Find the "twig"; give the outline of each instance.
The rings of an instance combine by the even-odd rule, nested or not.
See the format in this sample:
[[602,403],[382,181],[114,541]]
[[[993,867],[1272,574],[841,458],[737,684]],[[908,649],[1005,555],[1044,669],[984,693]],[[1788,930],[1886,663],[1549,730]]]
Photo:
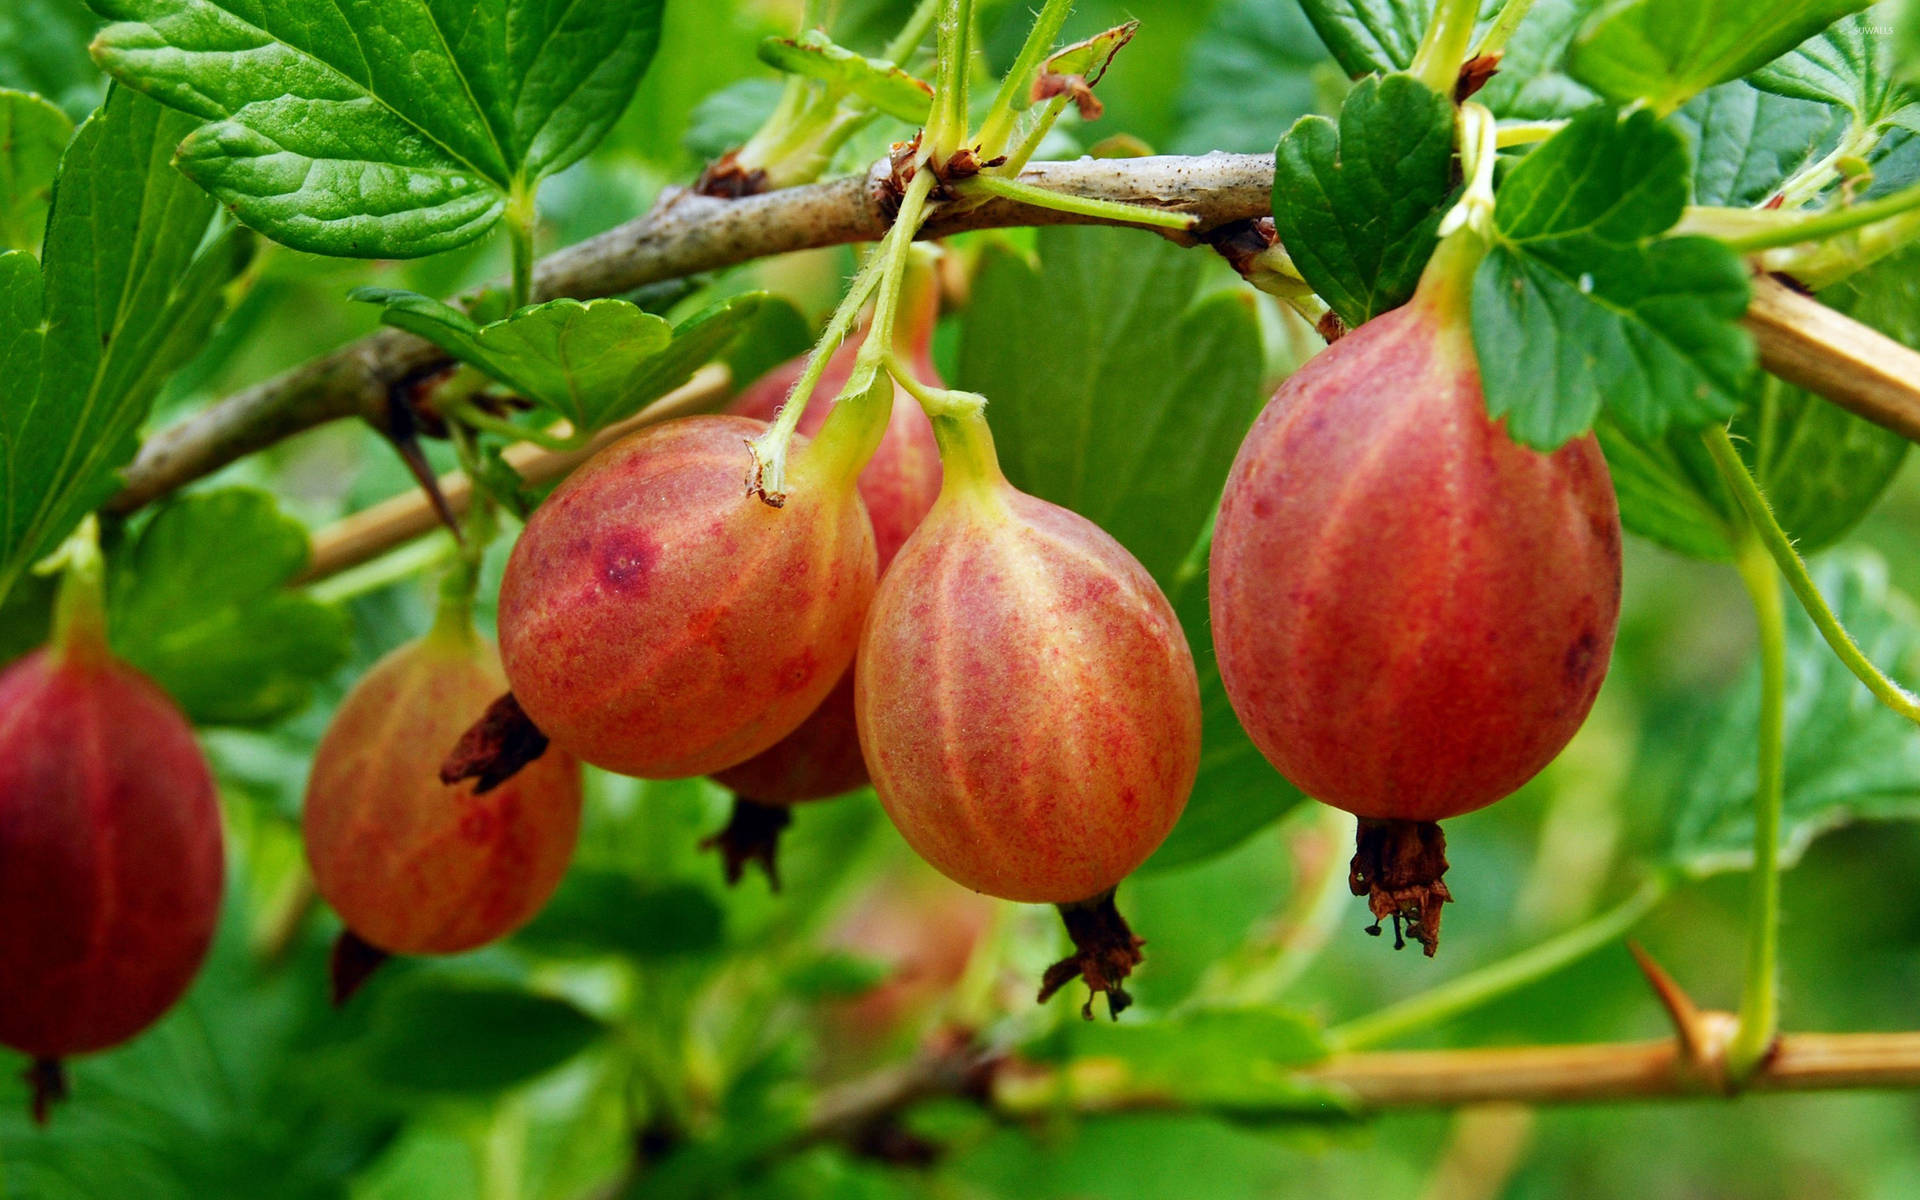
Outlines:
[[[1301,1074],[1304,1081],[1326,1085],[1351,1097],[1363,1109],[1446,1106],[1500,1100],[1532,1104],[1577,1103],[1717,1094],[1717,1088],[1698,1063],[1690,1060],[1675,1038],[1660,1041],[1448,1051],[1380,1052],[1338,1056]],[[1804,1034],[1782,1036],[1774,1053],[1744,1085],[1749,1091],[1801,1091],[1920,1087],[1920,1033]]]
[[[727,201],[673,190],[647,214],[541,261],[535,275],[535,297],[600,297],[781,253],[878,239],[890,225],[890,193],[882,183],[883,163],[868,174]],[[384,330],[222,400],[149,439],[126,472],[126,486],[108,507],[126,513],[284,437],[345,416],[382,418],[391,386],[443,358],[430,344],[394,330]],[[1920,440],[1920,354],[1768,278],[1761,278],[1746,320],[1768,369],[1912,440]],[[1074,195],[1192,214],[1199,219],[1193,234],[1161,233],[1186,245],[1220,225],[1267,215],[1272,177],[1272,156],[1217,154],[1035,163],[1018,177],[1023,182]],[[934,237],[972,229],[1059,224],[1130,224],[997,199],[937,209],[921,236]]]
[[1920,441],[1920,353],[1834,310],[1766,275],[1754,279],[1753,298],[1743,322],[1758,342],[1762,364],[1773,374],[1818,394],[1868,420],[1892,430],[1911,441]]
[[[442,526],[428,495],[418,489],[391,497],[314,533],[308,567],[291,582],[296,585],[315,582],[369,561],[401,544]],[[604,446],[638,428],[670,418],[711,410],[730,394],[730,375],[725,366],[711,363],[697,371],[689,381],[626,420],[607,427],[580,448],[558,452],[526,441],[506,448],[503,457],[528,483],[537,485],[557,479]],[[440,494],[456,517],[464,515],[472,495],[471,481],[457,470],[438,477]]]
[[[890,200],[882,179],[884,163],[868,174],[730,200],[671,190],[645,215],[540,261],[535,273],[534,296],[593,298],[792,251],[876,240],[891,226]],[[445,356],[423,340],[388,328],[229,397],[149,439],[125,474],[125,486],[109,505],[117,513],[134,509],[285,437],[336,419],[357,416],[378,420],[384,413],[389,387]],[[1019,179],[1052,190],[1194,214],[1200,230],[1266,212],[1272,176],[1272,156],[1217,154],[1194,157],[1156,157],[1033,164]],[[997,199],[973,205],[950,205],[931,219],[921,236],[936,237],[969,229],[1110,221]]]
[[[1313,1105],[1310,1090],[1275,1100],[1271,1117],[1309,1116],[1335,1109],[1364,1113],[1390,1109],[1452,1107],[1481,1103],[1576,1104],[1729,1094],[1725,1074],[1675,1037],[1652,1041],[1454,1050],[1341,1053],[1293,1073],[1300,1084],[1327,1092],[1327,1104]],[[972,1095],[1003,1119],[1021,1119],[1070,1112],[1094,1115],[1122,1112],[1201,1109],[1156,1086],[1130,1086],[1121,1060],[1097,1060],[1100,1070],[1077,1074],[1071,1064],[1059,1069],[955,1047],[934,1052],[822,1093],[794,1145],[839,1139],[897,1117],[908,1107],[936,1096]],[[1773,1092],[1920,1088],[1920,1032],[1784,1035],[1741,1090]],[[1240,1102],[1232,1114],[1242,1119],[1263,1114]]]

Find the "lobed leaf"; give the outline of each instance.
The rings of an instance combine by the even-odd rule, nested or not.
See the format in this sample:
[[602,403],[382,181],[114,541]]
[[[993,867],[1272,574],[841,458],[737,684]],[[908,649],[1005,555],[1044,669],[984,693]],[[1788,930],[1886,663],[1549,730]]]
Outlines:
[[1678,134],[1642,109],[1621,121],[1604,105],[1587,109],[1513,168],[1499,190],[1495,213],[1496,241],[1475,276],[1472,327],[1490,414],[1506,418],[1515,439],[1547,450],[1587,430],[1605,408],[1625,429],[1656,437],[1670,425],[1693,427],[1728,416],[1753,377],[1755,354],[1751,338],[1738,324],[1750,297],[1746,268],[1736,254],[1712,239],[1658,237],[1679,219],[1688,194],[1686,150]]
[[1765,201],[1785,179],[1819,153],[1833,139],[1834,114],[1826,105],[1758,90],[1745,81],[1735,81],[1709,89],[1692,99],[1670,121],[1686,135],[1692,151],[1692,204],[1749,208]]
[[1917,98],[1916,88],[1898,77],[1890,38],[1882,31],[1887,22],[1885,5],[1876,16],[1856,12],[1837,21],[1748,77],[1754,87],[1779,95],[1836,106],[1847,110],[1862,127],[1878,125]]
[[309,538],[303,525],[281,513],[270,495],[249,489],[231,488],[182,496],[162,508],[132,541],[115,551],[110,564],[109,632],[119,653],[158,682],[198,725],[259,725],[297,713],[349,657],[349,627],[342,613],[286,586],[309,562]]
[[[1835,543],[1868,513],[1895,478],[1906,458],[1908,443],[1903,437],[1771,376],[1759,376],[1730,423],[1736,446],[1773,506],[1777,518],[1804,555]],[[1600,432],[1620,500],[1622,523],[1630,530],[1686,555],[1728,561],[1743,517],[1735,499],[1726,492],[1704,447],[1692,431],[1677,431],[1662,439],[1641,438],[1604,423]],[[1920,346],[1920,251],[1909,251],[1881,262],[1822,294],[1820,299],[1906,343]]]
[[529,0],[430,0],[408,5],[339,4],[314,0],[90,0],[97,11],[114,21],[94,40],[94,57],[113,77],[197,118],[178,150],[179,167],[253,227],[298,250],[359,257],[412,257],[448,249],[476,238],[502,215],[508,194],[576,162],[602,137],[625,108],[657,45],[664,0],[555,5]]
[[1450,101],[1409,76],[1396,74],[1359,83],[1343,103],[1337,125],[1322,116],[1300,119],[1278,142],[1272,198],[1279,239],[1303,277],[1351,328],[1409,300],[1435,244],[1435,231],[1456,189],[1453,178],[1454,107]]
[[[777,305],[768,293],[752,292],[726,298],[674,326],[624,299],[554,300],[524,308],[482,327],[460,309],[422,294],[395,289],[363,287],[351,293],[354,299],[383,305],[382,320],[430,341],[569,422],[576,431],[589,433],[624,419],[688,380],[697,368],[724,355],[747,331],[758,330],[762,312]],[[777,323],[771,332],[783,347],[789,344],[790,330]]]
[[1317,1023],[1302,1013],[1270,1008],[1200,1009],[1155,1021],[1128,1021],[1110,1027],[1069,1021],[1023,1051],[1035,1059],[1064,1063],[1059,1085],[1066,1094],[1084,1091],[1091,1098],[1104,1094],[1122,1095],[1137,1103],[1151,1098],[1171,1106],[1187,1106],[1246,1117],[1277,1117],[1304,1111],[1343,1112],[1346,1106],[1324,1089],[1302,1081],[1288,1069],[1317,1062],[1328,1054]]
[[1620,104],[1644,102],[1660,115],[1669,113],[1706,88],[1741,77],[1790,50],[1841,17],[1866,9],[1872,0],[1787,0],[1758,4],[1745,0],[1613,0],[1596,13],[1576,39],[1569,62],[1574,77]]
[[1433,7],[1427,0],[1301,0],[1301,7],[1328,50],[1350,78],[1358,79],[1370,73],[1405,70],[1411,63]]

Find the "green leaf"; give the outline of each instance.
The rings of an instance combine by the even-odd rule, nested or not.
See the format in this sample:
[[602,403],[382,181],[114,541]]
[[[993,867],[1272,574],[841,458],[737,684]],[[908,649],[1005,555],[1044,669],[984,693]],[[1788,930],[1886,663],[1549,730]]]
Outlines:
[[[247,262],[251,241],[235,231],[203,243],[215,211],[211,199],[166,165],[167,156],[191,121],[125,89],[114,89],[105,108],[83,124],[63,158],[43,255],[42,318],[25,319],[32,290],[27,256],[10,257],[0,281],[3,302],[23,321],[9,326],[0,349],[9,370],[0,418],[0,457],[7,464],[0,482],[0,598],[25,564],[45,553],[117,488],[114,472],[134,452],[136,431],[163,379],[202,347],[226,305],[225,285]],[[30,370],[13,370],[36,358],[43,364],[36,388]]]
[[577,431],[591,432],[623,419],[685,382],[701,366],[720,357],[745,333],[755,328],[762,309],[773,299],[767,292],[749,292],[722,300],[675,326],[623,299],[586,300],[561,299],[523,308],[503,319],[480,327],[460,309],[415,292],[362,286],[351,293],[353,299],[383,305],[383,321],[428,340],[569,421]]
[[502,0],[482,6],[448,3],[338,5],[324,0],[91,0],[97,11],[114,20],[94,42],[94,56],[111,75],[199,119],[177,153],[181,169],[232,208],[242,221],[295,249],[359,257],[412,257],[449,249],[478,237],[500,217],[509,194],[575,162],[598,142],[625,108],[657,45],[664,0],[598,4],[548,4],[533,0]]
[[795,305],[781,297],[768,295],[722,358],[729,368],[732,385],[737,390],[758,379],[774,367],[808,351],[815,341],[815,331],[805,316]]
[[1598,98],[1595,93],[1565,73],[1564,63],[1576,34],[1604,0],[1536,0],[1509,41],[1496,74],[1474,98],[1502,118],[1533,119],[1565,118],[1593,104]]
[[1670,113],[1703,89],[1746,75],[1797,46],[1840,17],[1867,8],[1871,0],[1784,0],[1758,4],[1747,0],[1615,0],[1601,9],[1579,34],[1569,61],[1573,76],[1621,104],[1645,101],[1659,115]]
[[1429,0],[1301,0],[1301,7],[1328,50],[1350,78],[1358,79],[1370,73],[1405,70],[1411,63],[1433,7]]
[[233,488],[191,494],[166,505],[110,562],[109,631],[117,651],[160,683],[197,724],[258,725],[288,716],[305,708],[315,689],[345,663],[350,651],[348,626],[343,614],[286,587],[309,561],[309,539],[303,525],[279,512],[270,494],[247,489]]
[[1281,241],[1303,277],[1351,328],[1409,300],[1435,243],[1435,230],[1455,190],[1452,174],[1454,107],[1450,101],[1408,75],[1364,79],[1346,98],[1337,123],[1315,115],[1301,119],[1279,141],[1272,197],[1274,217]]
[[1845,108],[1863,128],[1878,125],[1916,98],[1915,89],[1897,78],[1891,38],[1884,33],[1889,17],[1886,5],[1869,14],[1855,14],[1842,18],[1789,52],[1751,74],[1748,79],[1754,87],[1776,94]]
[[[1835,543],[1866,515],[1898,474],[1910,444],[1902,437],[1805,391],[1763,374],[1730,424],[1736,447],[1768,497],[1782,526],[1805,555]],[[1730,561],[1742,511],[1719,479],[1711,459],[1695,432],[1679,430],[1662,439],[1643,439],[1603,423],[1600,433],[1619,497],[1623,524],[1630,530],[1684,554],[1711,560]],[[1823,292],[1820,299],[1910,345],[1920,345],[1920,252],[1910,248]]]
[[1094,1100],[1105,1093],[1137,1099],[1155,1098],[1171,1106],[1188,1106],[1250,1117],[1277,1116],[1290,1111],[1341,1111],[1341,1106],[1324,1089],[1303,1082],[1288,1069],[1315,1063],[1328,1054],[1317,1023],[1303,1014],[1279,1009],[1201,1009],[1158,1021],[1130,1021],[1116,1024],[1068,1022],[1024,1050],[1032,1058],[1068,1064],[1065,1086]]
[[561,299],[521,309],[504,320],[479,329],[474,339],[480,356],[475,363],[566,418],[578,430],[594,430],[609,422],[606,414],[621,402],[624,382],[646,361],[664,350],[673,337],[670,323],[624,300],[600,299],[585,302]]
[[499,1092],[555,1069],[606,1035],[605,1026],[566,1000],[497,985],[459,982],[443,978],[415,976],[378,993],[368,1032],[357,1048],[364,1070],[375,1082],[410,1092],[481,1095]]
[[925,124],[931,105],[932,87],[890,62],[869,58],[838,45],[820,30],[808,30],[797,38],[770,37],[759,43],[760,60],[782,72],[814,78],[859,98],[879,112],[916,126]]
[[[627,381],[620,399],[603,419],[609,423],[625,418],[688,381],[694,371],[709,362],[724,358],[746,338],[759,334],[761,313],[786,304],[767,292],[750,292],[722,299],[673,326],[672,340],[663,351],[644,362]],[[790,357],[812,343],[810,337],[785,357]],[[773,343],[783,351],[793,345],[782,338]]]
[[72,121],[81,119],[101,103],[105,83],[85,50],[99,23],[82,0],[9,0],[0,7],[0,86],[37,94],[55,103]]
[[688,883],[647,884],[621,871],[575,867],[538,917],[515,937],[519,944],[546,954],[571,957],[613,954],[649,962],[699,955],[718,949],[724,942],[726,913],[707,890]]
[[[23,433],[25,421],[34,400],[41,365],[43,301],[42,278],[39,261],[27,251],[0,251],[0,447],[11,448]],[[0,597],[5,596],[5,560],[0,560]]]
[[1186,79],[1178,104],[1180,126],[1171,148],[1177,152],[1201,154],[1214,150],[1263,153],[1274,144],[1275,130],[1316,109],[1319,92],[1313,75],[1325,66],[1325,58],[1301,10],[1293,4],[1275,4],[1267,0],[1231,0],[1215,9],[1189,51]]
[[1824,105],[1757,90],[1744,81],[1736,81],[1703,91],[1672,117],[1672,123],[1686,134],[1692,147],[1692,204],[1749,208],[1764,201],[1787,177],[1821,151],[1830,138],[1835,115]]
[[1472,324],[1490,414],[1506,418],[1516,439],[1541,448],[1554,448],[1589,428],[1604,407],[1629,431],[1656,437],[1672,423],[1689,428],[1729,416],[1752,376],[1755,358],[1751,337],[1738,325],[1750,297],[1746,268],[1735,253],[1708,238],[1659,238],[1679,217],[1687,196],[1686,150],[1678,134],[1642,110],[1620,120],[1604,105],[1581,113],[1512,169],[1499,191],[1495,216],[1497,239],[1475,276]]
[[[1818,835],[1857,820],[1920,819],[1920,729],[1877,702],[1834,656],[1798,606],[1789,604],[1787,732],[1781,862],[1791,866]],[[1696,875],[1746,868],[1751,862],[1759,688],[1757,667],[1747,671],[1700,742],[1700,752],[1676,803],[1671,851],[1674,861]],[[1889,587],[1883,562],[1865,553],[1849,553],[1814,565],[1815,582],[1868,657],[1910,688],[1920,681],[1920,616],[1909,599]]]
[[56,168],[74,127],[62,111],[37,96],[0,89],[0,251],[12,249],[37,252],[41,246]]
[[1004,471],[1015,486],[1091,518],[1130,550],[1166,588],[1206,523],[1233,455],[1258,407],[1262,355],[1254,315],[1246,295],[1223,293],[1194,298],[1203,262],[1171,245],[1122,230],[1060,227],[1040,230],[1036,265],[999,246],[987,250],[961,332],[959,386],[986,394]]

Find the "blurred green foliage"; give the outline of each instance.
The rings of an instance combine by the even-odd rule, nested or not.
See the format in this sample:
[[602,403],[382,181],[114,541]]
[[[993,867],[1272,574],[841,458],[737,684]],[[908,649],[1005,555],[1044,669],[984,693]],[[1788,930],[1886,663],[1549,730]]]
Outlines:
[[[451,960],[390,964],[342,1011],[326,1006],[325,954],[338,925],[304,889],[297,819],[309,755],[334,703],[378,655],[427,628],[443,538],[311,590],[346,616],[347,637],[288,643],[294,664],[233,698],[253,727],[208,731],[234,846],[227,909],[210,963],[181,1007],[130,1046],[73,1063],[74,1096],[45,1131],[29,1125],[18,1057],[0,1054],[0,1196],[550,1200],[613,1196],[1073,1198],[1395,1196],[1920,1197],[1920,1100],[1905,1094],[1844,1093],[1602,1108],[1393,1114],[1356,1122],[1317,1094],[1282,1093],[1261,1064],[1313,1056],[1320,1031],[1521,949],[1604,908],[1672,854],[1675,828],[1690,866],[1738,842],[1741,721],[1750,719],[1751,617],[1730,570],[1634,541],[1615,666],[1589,725],[1555,765],[1511,800],[1449,824],[1455,911],[1438,961],[1389,953],[1345,889],[1344,820],[1304,804],[1246,747],[1217,693],[1207,717],[1210,780],[1165,853],[1120,896],[1149,953],[1123,1027],[1080,1025],[1077,996],[1036,1010],[1031,983],[1062,946],[1053,913],[982,901],[918,869],[868,793],[800,810],[784,844],[779,895],[754,876],[730,893],[698,841],[723,823],[728,797],[705,781],[646,784],[592,773],[579,856],[549,910],[508,944]],[[1238,431],[1307,341],[1215,261],[1134,233],[1010,232],[964,239],[985,257],[971,311],[948,317],[938,339],[949,378],[996,392],[1008,473],[1109,523],[1169,584],[1204,663],[1204,555],[1190,554]],[[1066,28],[1070,39],[1137,17],[1142,30],[1100,86],[1107,116],[1072,139],[1128,131],[1165,150],[1265,150],[1300,115],[1336,111],[1346,83],[1301,13],[1283,0],[1086,0]],[[771,0],[672,0],[655,64],[609,138],[541,191],[542,248],[571,244],[635,215],[764,115],[776,89],[753,51],[761,36],[791,32],[798,5]],[[950,1019],[1046,1054],[1119,1057],[1213,1111],[994,1122],[959,1100],[917,1108],[899,1134],[941,1147],[931,1168],[791,1143],[818,1088],[909,1057],[921,1036]],[[1795,1029],[1913,1028],[1920,967],[1920,827],[1868,820],[1812,842],[1785,883],[1785,1025]],[[334,260],[263,244],[234,313],[160,395],[156,423],[370,331],[378,312],[344,299],[358,285],[445,295],[505,271],[506,247],[500,236],[408,263]],[[1417,1038],[1434,1047],[1662,1036],[1665,1022],[1623,947],[1616,946]],[[1809,647],[1793,770],[1873,817],[1909,809],[1915,741]],[[1912,684],[1910,595],[1920,594],[1920,469],[1882,452],[1887,491],[1821,567]],[[237,463],[211,483],[261,486],[310,527],[407,489],[408,475],[386,445],[359,424],[341,422]],[[1745,123],[1749,140],[1693,147],[1717,199],[1747,202],[1816,147],[1822,122],[1737,82],[1702,94],[1685,112],[1695,131]],[[1724,873],[1679,887],[1635,933],[1706,1005],[1731,1007],[1742,963],[1743,879]],[[81,119],[103,91],[82,50],[94,24],[76,0],[11,0],[0,14],[0,85],[38,91]],[[831,250],[748,265],[666,305],[679,320],[720,296],[766,288],[814,318],[832,305],[852,260]],[[261,584],[181,556],[215,591],[196,598],[233,638],[285,635]],[[1564,74],[1514,71],[1487,92],[1510,112],[1566,112],[1591,96]],[[1513,60],[1556,61],[1587,5],[1543,0]],[[871,53],[911,6],[903,0],[845,0],[836,36]],[[46,590],[29,576],[0,611],[0,656],[32,643]],[[982,4],[986,51],[998,66],[1013,57],[1029,5]],[[208,517],[172,510],[119,536],[118,561],[160,553],[167,526]],[[129,628],[160,639],[175,619],[167,606],[127,598]],[[1192,377],[1219,391],[1189,411],[1147,385]],[[279,516],[231,499],[234,527],[271,542]],[[1479,1164],[1478,1193],[1442,1189],[1461,1165]],[[200,654],[174,654],[185,679],[215,669]],[[1166,457],[1159,474],[1124,456],[1142,444]],[[1806,830],[1844,813],[1815,794]],[[1205,361],[1177,362],[1169,346],[1205,341]],[[480,595],[494,592],[504,547],[494,548]],[[1086,343],[1043,359],[1072,328]],[[292,568],[263,550],[256,570]]]

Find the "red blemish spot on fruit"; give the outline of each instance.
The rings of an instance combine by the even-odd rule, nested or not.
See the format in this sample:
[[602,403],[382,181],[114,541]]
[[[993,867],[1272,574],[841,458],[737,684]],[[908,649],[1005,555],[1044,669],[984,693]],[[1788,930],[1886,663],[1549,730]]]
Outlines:
[[650,575],[659,555],[659,547],[644,535],[634,531],[618,531],[608,535],[599,547],[597,557],[598,576],[610,587],[624,592],[637,593],[644,592]]
[[781,662],[776,671],[776,683],[780,692],[784,694],[797,691],[805,687],[814,676],[818,668],[818,660],[812,649],[808,648]]
[[498,823],[491,808],[483,803],[474,803],[461,817],[458,828],[462,838],[471,843],[482,844],[494,840],[498,832]]
[[1584,687],[1594,668],[1598,655],[1600,640],[1594,629],[1586,628],[1567,650],[1564,663],[1566,678],[1570,687],[1579,688]]

